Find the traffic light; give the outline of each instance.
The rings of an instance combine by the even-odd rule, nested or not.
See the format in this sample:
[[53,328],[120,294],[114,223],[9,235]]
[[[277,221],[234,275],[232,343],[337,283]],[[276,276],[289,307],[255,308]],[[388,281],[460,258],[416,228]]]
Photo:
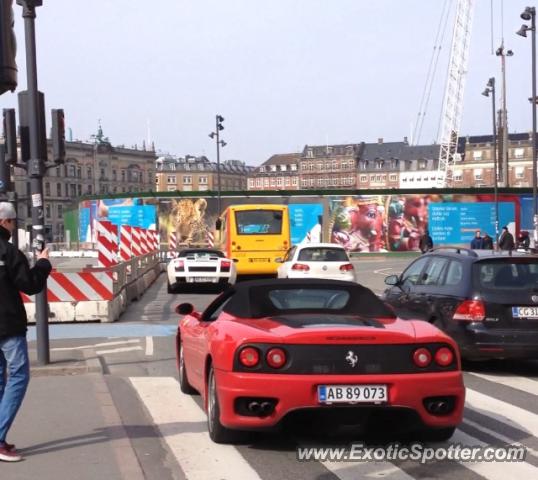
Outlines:
[[14,31],[14,14],[12,6],[12,0],[0,0],[0,96],[7,91],[14,91],[17,86],[16,44],[16,39]]
[[15,109],[3,109],[3,127],[5,143],[5,162],[10,165],[15,165],[17,162],[17,137],[16,126]]
[[216,117],[217,129],[220,131],[224,129],[222,123],[224,120],[224,119],[221,115],[217,115]]
[[52,109],[52,148],[53,162],[58,165],[65,163],[66,150],[65,147],[65,122],[63,109]]

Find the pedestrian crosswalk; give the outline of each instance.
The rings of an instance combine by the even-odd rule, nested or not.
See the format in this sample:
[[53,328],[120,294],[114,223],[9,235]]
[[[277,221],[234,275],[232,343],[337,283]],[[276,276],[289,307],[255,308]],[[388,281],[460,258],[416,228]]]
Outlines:
[[281,445],[261,440],[261,445],[217,445],[210,440],[206,426],[206,416],[202,409],[200,397],[180,394],[178,381],[172,377],[131,377],[130,382],[188,480],[227,479],[269,480],[281,478],[337,478],[343,480],[369,479],[406,480],[430,478],[443,478],[505,480],[511,479],[524,480],[538,478],[538,411],[530,404],[525,408],[530,396],[538,402],[538,380],[521,376],[491,373],[465,373],[467,388],[464,421],[449,442],[429,444],[434,447],[455,445],[481,447],[523,446],[527,452],[523,462],[433,460],[425,464],[410,460],[400,461],[345,461],[323,460],[308,462],[298,462],[293,443]]

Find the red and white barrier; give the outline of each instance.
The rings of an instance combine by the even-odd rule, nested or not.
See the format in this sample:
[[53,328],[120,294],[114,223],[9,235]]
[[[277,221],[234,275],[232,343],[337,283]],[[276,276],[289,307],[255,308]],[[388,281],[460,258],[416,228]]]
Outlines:
[[122,225],[120,231],[120,257],[122,261],[127,261],[131,259],[132,255],[131,245],[132,243],[132,227],[124,225]]
[[108,221],[97,221],[97,239],[98,261],[98,267],[108,268],[118,264],[118,230],[117,226]]
[[143,228],[140,228],[140,246],[141,254],[144,255],[148,253],[149,253],[148,241],[148,237],[147,230]]
[[177,249],[177,236],[176,232],[169,232],[168,235],[168,249],[172,256],[175,257]]
[[206,240],[210,247],[214,247],[214,236],[212,232],[208,231],[206,231]]
[[148,230],[148,232],[150,240],[150,252],[154,252],[159,250],[159,241],[158,232],[155,230]]
[[141,228],[139,227],[132,227],[132,238],[131,247],[132,255],[136,257],[142,255],[141,244]]
[[[95,301],[111,301],[114,297],[113,281],[113,276],[112,272],[84,272],[70,273],[52,272],[48,278],[47,283],[47,296],[48,302],[72,302]],[[25,303],[35,303],[35,296],[28,296],[21,293],[21,297]]]

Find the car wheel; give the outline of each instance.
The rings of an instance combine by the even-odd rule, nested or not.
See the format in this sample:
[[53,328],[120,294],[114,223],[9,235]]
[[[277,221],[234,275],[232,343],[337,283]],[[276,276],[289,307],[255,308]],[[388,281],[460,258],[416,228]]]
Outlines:
[[453,435],[455,433],[456,427],[446,427],[444,428],[429,428],[424,430],[420,435],[422,440],[434,442],[440,442],[449,440]]
[[190,395],[196,393],[196,390],[189,384],[186,372],[183,348],[180,340],[179,342],[178,349],[179,362],[178,360],[178,373],[180,388],[181,392]]
[[220,409],[218,399],[217,387],[213,368],[210,367],[208,382],[207,414],[208,430],[210,438],[216,443],[224,443],[222,444],[237,442],[242,436],[242,432],[225,428],[220,422]]

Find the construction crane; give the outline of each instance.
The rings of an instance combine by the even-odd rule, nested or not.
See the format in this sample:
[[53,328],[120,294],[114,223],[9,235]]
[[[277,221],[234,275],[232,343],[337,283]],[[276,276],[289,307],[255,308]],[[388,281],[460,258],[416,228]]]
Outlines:
[[457,0],[457,3],[454,26],[443,105],[439,138],[440,150],[437,177],[437,188],[444,188],[452,186],[452,171],[457,154],[457,148],[460,125],[462,116],[464,91],[469,55],[474,4],[474,0]]

